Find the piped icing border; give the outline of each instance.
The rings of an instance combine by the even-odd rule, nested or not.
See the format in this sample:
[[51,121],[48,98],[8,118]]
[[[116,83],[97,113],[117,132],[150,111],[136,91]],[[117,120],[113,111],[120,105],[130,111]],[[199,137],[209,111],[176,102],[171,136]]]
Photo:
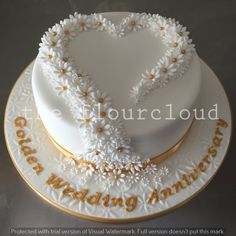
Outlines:
[[[69,55],[67,48],[70,41],[80,33],[84,31],[91,30],[103,31],[114,37],[122,37],[132,31],[138,31],[145,28],[150,29],[156,36],[160,35],[163,42],[168,48],[165,55],[162,57],[155,67],[145,72],[139,82],[131,90],[131,95],[134,99],[135,103],[141,102],[149,92],[156,88],[164,86],[171,80],[181,77],[188,67],[194,51],[194,46],[188,37],[188,33],[184,27],[174,20],[165,18],[158,15],[152,15],[144,13],[133,13],[123,19],[120,24],[116,25],[99,14],[83,15],[77,13],[55,25],[46,32],[42,38],[42,42],[40,45],[39,54],[42,61],[43,69],[53,87],[59,96],[62,96],[69,107],[81,133],[88,151],[85,153],[74,154],[77,159],[89,161],[95,164],[101,172],[106,172],[106,167],[115,171],[119,171],[123,169],[130,171],[134,170],[139,172],[142,166],[150,161],[141,162],[140,155],[134,152],[130,144],[130,140],[125,131],[121,119],[109,119],[107,115],[112,108],[111,98],[105,93],[99,90],[90,76],[82,71]],[[81,107],[86,107],[86,111],[82,110]],[[94,172],[92,165],[90,171]]]

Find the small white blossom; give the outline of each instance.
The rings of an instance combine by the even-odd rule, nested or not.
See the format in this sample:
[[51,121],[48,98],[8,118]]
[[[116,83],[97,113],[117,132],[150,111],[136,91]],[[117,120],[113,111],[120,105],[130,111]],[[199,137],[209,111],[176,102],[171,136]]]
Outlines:
[[93,111],[95,118],[93,119],[99,119],[97,120],[104,119],[109,119],[109,114],[110,108],[111,110],[110,104],[105,104],[103,105],[99,103],[100,104],[96,104],[93,109]]
[[57,93],[57,95],[62,95],[63,93],[67,93],[70,87],[70,86],[67,80],[63,78],[60,78],[56,83],[55,89]]
[[89,111],[90,110],[84,109],[83,110],[77,113],[76,117],[76,121],[79,123],[79,127],[82,128],[88,128],[88,127],[92,128],[92,126],[93,114]]
[[91,26],[89,16],[87,15],[76,14],[75,16],[77,19],[77,23],[79,31],[87,31]]
[[127,177],[128,184],[129,183],[132,185],[139,182],[141,180],[141,176],[140,173],[136,172],[132,173],[132,171]]
[[72,74],[72,68],[69,63],[68,63],[61,61],[59,62],[58,62],[54,68],[54,72],[59,78],[62,77],[66,77],[64,76],[70,77]]
[[98,31],[103,31],[107,26],[107,19],[105,18],[100,14],[94,14],[93,17],[93,24],[94,28]]
[[87,176],[91,176],[95,173],[96,169],[95,168],[92,164],[88,164],[84,163],[85,164],[80,164],[81,171],[82,171],[83,173],[84,171]]
[[88,80],[87,80],[82,83],[80,83],[80,85],[76,87],[77,94],[79,99],[82,101],[87,101],[91,96],[94,92],[96,90],[93,83]]
[[131,152],[131,149],[129,145],[123,144],[118,145],[120,144],[116,145],[115,147],[115,145],[111,146],[113,147],[113,150],[111,150],[111,155],[114,160],[120,160],[128,156],[130,156]]
[[98,90],[97,90],[95,91],[91,94],[91,95],[93,99],[96,103],[105,104],[111,104],[111,98],[104,92],[102,92]]
[[70,24],[65,24],[62,28],[62,30],[63,36],[67,38],[68,39],[73,39],[76,35],[76,29]]
[[62,28],[60,24],[56,24],[51,28],[49,28],[47,33],[51,35],[49,36],[56,37],[59,35],[60,35]]
[[146,72],[142,74],[142,78],[144,79],[144,82],[148,89],[151,89],[154,84],[159,80],[161,76],[160,71],[158,68],[154,68],[149,71],[147,69]]
[[58,53],[56,52],[51,48],[45,48],[41,50],[40,53],[40,58],[45,62],[50,64],[53,63],[54,60],[58,57]]
[[122,173],[121,169],[114,169],[110,175],[112,176],[115,181],[117,185],[118,186],[119,186],[123,183],[125,182],[125,175],[126,174]]
[[48,34],[48,35],[45,34],[41,39],[42,43],[40,43],[40,47],[43,47],[41,46],[49,48],[60,49],[62,46],[62,40],[58,38],[56,38]]
[[174,74],[176,70],[176,64],[171,62],[169,58],[167,57],[163,57],[165,58],[162,58],[158,64],[159,69],[160,67],[161,81],[159,82],[164,83],[162,82],[166,83],[167,81],[165,80],[169,79],[174,76]]
[[127,29],[130,31],[137,31],[141,29],[142,27],[142,23],[140,14],[131,14],[128,19],[127,25]]
[[92,130],[93,128],[93,133],[94,137],[96,137],[99,141],[99,139],[103,140],[107,140],[111,134],[110,129],[110,125],[105,122],[105,120],[95,120],[93,123]]

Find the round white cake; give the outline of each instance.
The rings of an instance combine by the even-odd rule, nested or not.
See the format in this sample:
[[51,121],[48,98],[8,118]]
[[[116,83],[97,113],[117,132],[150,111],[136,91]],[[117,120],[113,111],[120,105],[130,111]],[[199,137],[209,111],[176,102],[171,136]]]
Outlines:
[[[82,125],[78,121],[77,111],[80,103],[76,104],[76,98],[71,95],[63,96],[64,90],[78,86],[69,82],[77,79],[70,70],[76,67],[78,77],[85,80],[89,76],[100,91],[104,92],[111,98],[112,108],[120,112],[118,125],[111,123],[109,132],[105,145],[111,140],[123,138],[123,132],[119,133],[119,122],[123,124],[121,129],[125,130],[124,141],[128,137],[129,142],[121,147],[116,143],[116,148],[120,153],[129,144],[132,148],[133,152],[138,154],[142,160],[161,155],[179,142],[193,123],[193,115],[192,110],[197,107],[198,98],[201,87],[201,70],[198,56],[193,47],[188,51],[182,48],[192,46],[184,27],[180,26],[178,22],[155,15],[121,12],[112,12],[87,16],[78,14],[73,16],[50,29],[42,40],[41,48],[34,65],[32,79],[32,84],[34,96],[39,115],[46,129],[53,140],[64,149],[79,159],[81,155],[91,149],[92,144],[99,136],[91,136],[82,130]],[[54,57],[59,57],[63,54],[65,64],[56,61],[61,67],[59,75],[52,62],[48,63],[44,60],[50,60]],[[191,118],[184,120],[179,117],[183,108],[191,111]],[[64,45],[64,38],[51,41],[52,37],[56,37],[63,31],[68,38]],[[58,76],[63,85],[58,90],[58,85],[52,86],[52,80]],[[56,52],[45,46],[57,47]],[[93,138],[87,143],[86,135]],[[68,59],[73,61],[73,66],[69,64]],[[101,143],[98,151],[103,152]],[[107,107],[103,106],[106,111],[101,114],[107,114]],[[93,96],[98,92],[93,90]],[[49,56],[45,58],[45,52]],[[117,113],[113,109],[113,115]],[[83,100],[83,96],[78,98]]]

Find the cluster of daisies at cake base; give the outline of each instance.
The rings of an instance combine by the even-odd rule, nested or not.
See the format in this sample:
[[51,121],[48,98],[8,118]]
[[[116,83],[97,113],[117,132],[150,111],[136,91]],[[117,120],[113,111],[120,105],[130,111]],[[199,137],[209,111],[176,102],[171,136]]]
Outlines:
[[[78,124],[79,131],[82,135],[83,139],[88,151],[85,153],[74,153],[74,157],[78,160],[83,160],[87,172],[99,172],[103,173],[112,172],[122,172],[122,175],[128,172],[137,173],[151,171],[154,165],[149,163],[149,160],[141,161],[140,154],[134,152],[121,120],[119,119],[114,120],[107,117],[112,106],[112,99],[105,93],[98,88],[92,78],[75,63],[68,53],[68,45],[70,41],[82,32],[90,30],[103,31],[109,34],[113,37],[123,37],[130,32],[137,31],[145,28],[153,32],[156,36],[160,36],[163,42],[168,48],[165,54],[157,63],[155,67],[148,70],[141,75],[138,83],[132,87],[130,95],[134,98],[134,103],[140,102],[145,98],[148,93],[157,88],[167,85],[169,81],[180,78],[187,69],[190,63],[194,51],[194,46],[188,36],[188,33],[185,28],[173,19],[169,19],[156,15],[133,13],[123,19],[119,25],[115,25],[110,21],[99,14],[83,15],[75,13],[75,14],[55,25],[47,31],[43,37],[40,45],[39,54],[43,70],[55,91],[60,96],[64,98],[75,120]],[[86,115],[82,107],[86,107]]]

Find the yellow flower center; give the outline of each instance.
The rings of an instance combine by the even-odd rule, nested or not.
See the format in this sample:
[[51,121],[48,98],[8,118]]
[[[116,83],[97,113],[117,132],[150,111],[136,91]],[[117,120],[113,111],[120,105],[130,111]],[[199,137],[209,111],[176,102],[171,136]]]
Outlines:
[[88,97],[88,92],[87,91],[83,91],[82,94],[82,96],[86,97],[87,95]]
[[172,58],[172,62],[175,63],[177,62],[177,58]]
[[63,57],[63,61],[66,62],[68,62],[68,57]]
[[98,102],[100,103],[104,103],[104,98],[100,97],[99,99],[98,97]]
[[85,27],[85,21],[84,23],[83,21],[78,24],[83,28]]
[[65,30],[64,33],[66,35],[70,35],[70,31],[69,30]]
[[118,147],[117,150],[120,154],[121,153],[124,151],[124,148],[122,147]]
[[65,91],[69,88],[65,85],[63,86],[62,87],[63,91]]
[[151,80],[155,79],[155,75],[154,74],[150,74],[149,79]]
[[97,127],[97,132],[99,133],[101,133],[105,130],[101,127]]
[[184,50],[183,48],[181,51],[182,54],[185,54],[186,52],[185,48]]
[[103,111],[100,113],[101,117],[105,117],[106,116],[106,112]]
[[50,45],[53,47],[56,46],[56,42],[55,41],[51,41]]
[[62,68],[60,71],[61,74],[65,74],[66,72],[66,70]]
[[178,47],[178,43],[176,41],[173,45],[173,47],[176,47],[174,48]]
[[130,25],[134,27],[135,25],[136,27],[136,23],[137,24],[135,20],[132,20],[130,23]]
[[162,72],[165,73],[167,73],[168,70],[165,66],[163,69],[162,67]]

